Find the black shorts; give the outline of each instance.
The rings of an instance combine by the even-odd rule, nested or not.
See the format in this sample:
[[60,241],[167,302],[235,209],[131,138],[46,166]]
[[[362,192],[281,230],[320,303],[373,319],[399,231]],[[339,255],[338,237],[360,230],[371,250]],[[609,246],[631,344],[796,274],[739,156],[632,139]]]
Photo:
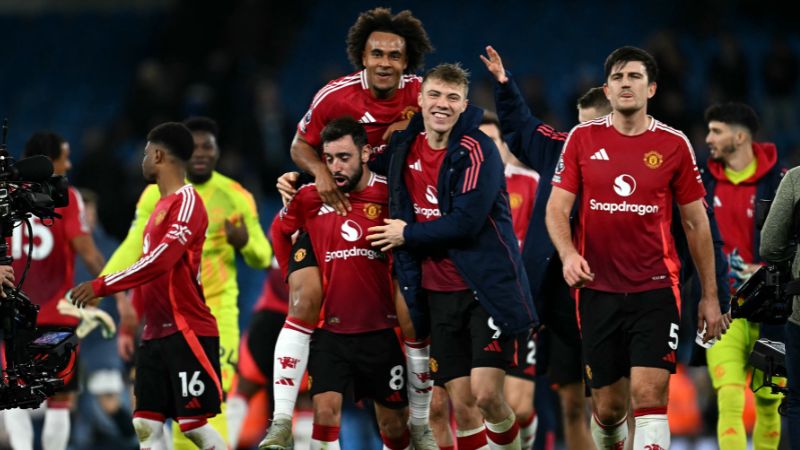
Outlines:
[[551,260],[538,295],[542,300],[542,321],[544,328],[541,332],[543,344],[537,360],[540,373],[547,373],[552,383],[560,386],[581,382],[583,378],[583,363],[580,331],[578,327],[575,301],[572,297],[568,286],[563,278],[561,262],[557,256]]
[[534,381],[537,371],[537,350],[539,346],[538,339],[538,334],[529,336],[525,335],[519,335],[516,340],[516,364],[507,370],[507,375],[510,376],[527,380]]
[[307,232],[303,232],[298,237],[292,247],[291,256],[287,269],[287,277],[293,272],[308,267],[318,267],[318,265],[313,249],[310,237]]
[[192,334],[186,337],[180,332],[161,338],[142,341],[136,355],[136,376],[134,386],[134,391],[136,398],[136,412],[146,412],[155,413],[174,419],[211,417],[219,413],[222,399],[219,353],[219,338],[215,336],[196,336]]
[[501,333],[488,313],[480,304],[469,290],[454,292],[443,292],[427,291],[431,325],[431,357],[430,362],[433,379],[446,382],[459,377],[469,376],[472,368],[481,367],[492,367],[506,370],[514,365],[516,336]]
[[337,392],[343,394],[353,391],[355,402],[366,397],[388,408],[397,409],[405,407],[408,403],[406,386],[405,359],[397,336],[392,329],[356,334],[340,334],[317,328],[312,335],[308,367],[310,392],[312,396],[326,392]]
[[599,388],[613,383],[623,377],[629,377],[631,367],[647,367],[662,368],[674,373],[680,320],[676,295],[670,287],[629,294],[616,294],[581,288],[579,296],[580,316],[584,355],[586,362],[586,376],[592,388]]

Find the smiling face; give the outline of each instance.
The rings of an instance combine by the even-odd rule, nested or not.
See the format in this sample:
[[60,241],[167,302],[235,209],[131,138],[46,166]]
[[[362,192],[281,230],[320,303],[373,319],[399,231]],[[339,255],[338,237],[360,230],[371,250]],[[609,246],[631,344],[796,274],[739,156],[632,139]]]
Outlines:
[[209,180],[215,168],[219,158],[219,151],[216,139],[214,135],[206,131],[193,131],[192,134],[194,142],[194,149],[187,168],[187,177],[193,184],[200,184]]
[[393,33],[377,31],[370,34],[365,46],[362,57],[362,63],[366,70],[368,83],[373,94],[379,98],[386,98],[392,96],[399,85],[401,77],[407,66],[406,44],[404,38]]
[[466,109],[467,105],[466,92],[467,88],[463,85],[448,83],[442,80],[434,78],[429,78],[424,82],[418,98],[426,131],[446,134],[450,132],[460,116]]
[[364,176],[364,164],[369,160],[369,147],[365,146],[361,150],[356,146],[351,135],[346,135],[338,139],[323,143],[323,157],[329,170],[333,176],[334,181],[339,189],[344,192],[350,192],[364,187],[360,185],[367,183]]
[[625,115],[630,115],[646,108],[647,100],[655,94],[657,83],[649,81],[644,63],[637,61],[621,62],[613,67],[604,86],[604,91],[614,110]]

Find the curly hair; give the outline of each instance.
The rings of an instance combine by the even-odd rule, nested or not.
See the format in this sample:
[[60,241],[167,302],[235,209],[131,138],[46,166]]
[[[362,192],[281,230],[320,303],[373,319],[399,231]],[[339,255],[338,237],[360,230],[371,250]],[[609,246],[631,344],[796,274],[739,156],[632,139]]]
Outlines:
[[356,69],[363,69],[362,59],[367,40],[372,33],[377,31],[392,33],[404,38],[406,45],[407,65],[405,73],[414,73],[423,65],[424,55],[433,51],[433,47],[420,20],[413,16],[409,10],[405,10],[393,15],[390,8],[379,7],[361,13],[353,26],[349,29],[347,37],[347,51],[349,60]]

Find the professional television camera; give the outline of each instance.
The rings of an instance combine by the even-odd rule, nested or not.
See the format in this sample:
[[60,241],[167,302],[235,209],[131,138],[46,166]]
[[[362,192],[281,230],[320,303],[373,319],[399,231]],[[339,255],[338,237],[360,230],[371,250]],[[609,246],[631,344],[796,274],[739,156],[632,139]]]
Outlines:
[[[36,322],[39,306],[32,303],[20,288],[30,265],[30,258],[24,272],[16,275],[18,282],[16,288],[3,287],[5,298],[0,297],[0,330],[5,346],[5,359],[0,380],[0,410],[14,407],[35,408],[65,383],[57,376],[73,362],[77,338],[70,329],[43,332],[37,330]],[[11,265],[12,259],[8,253],[7,238],[11,237],[15,226],[27,226],[29,237],[31,233],[30,217],[36,216],[47,224],[60,217],[53,209],[66,206],[68,201],[67,182],[64,177],[52,176],[53,166],[47,157],[40,155],[16,161],[10,157],[5,144],[8,129],[6,120],[2,128],[2,143],[0,147],[0,265]],[[28,254],[32,253],[33,242],[31,238]]]

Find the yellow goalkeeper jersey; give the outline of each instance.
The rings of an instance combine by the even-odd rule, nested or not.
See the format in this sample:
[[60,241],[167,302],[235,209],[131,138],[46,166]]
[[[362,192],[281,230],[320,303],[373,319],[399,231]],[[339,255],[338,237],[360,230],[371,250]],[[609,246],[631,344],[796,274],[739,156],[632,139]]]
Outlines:
[[[272,257],[272,249],[259,222],[256,206],[252,195],[237,182],[215,171],[208,182],[193,185],[202,199],[208,214],[209,221],[206,238],[202,254],[201,279],[207,304],[214,312],[224,310],[237,312],[238,289],[235,250],[227,241],[225,229],[225,219],[235,222],[243,220],[248,232],[248,242],[240,250],[246,264],[251,267],[261,269],[268,267]],[[117,272],[130,266],[141,257],[143,245],[143,230],[160,197],[158,187],[154,184],[148,186],[143,192],[137,204],[135,216],[126,238],[117,249],[104,268],[102,274]],[[221,305],[222,301],[229,302],[233,301],[233,305]]]

